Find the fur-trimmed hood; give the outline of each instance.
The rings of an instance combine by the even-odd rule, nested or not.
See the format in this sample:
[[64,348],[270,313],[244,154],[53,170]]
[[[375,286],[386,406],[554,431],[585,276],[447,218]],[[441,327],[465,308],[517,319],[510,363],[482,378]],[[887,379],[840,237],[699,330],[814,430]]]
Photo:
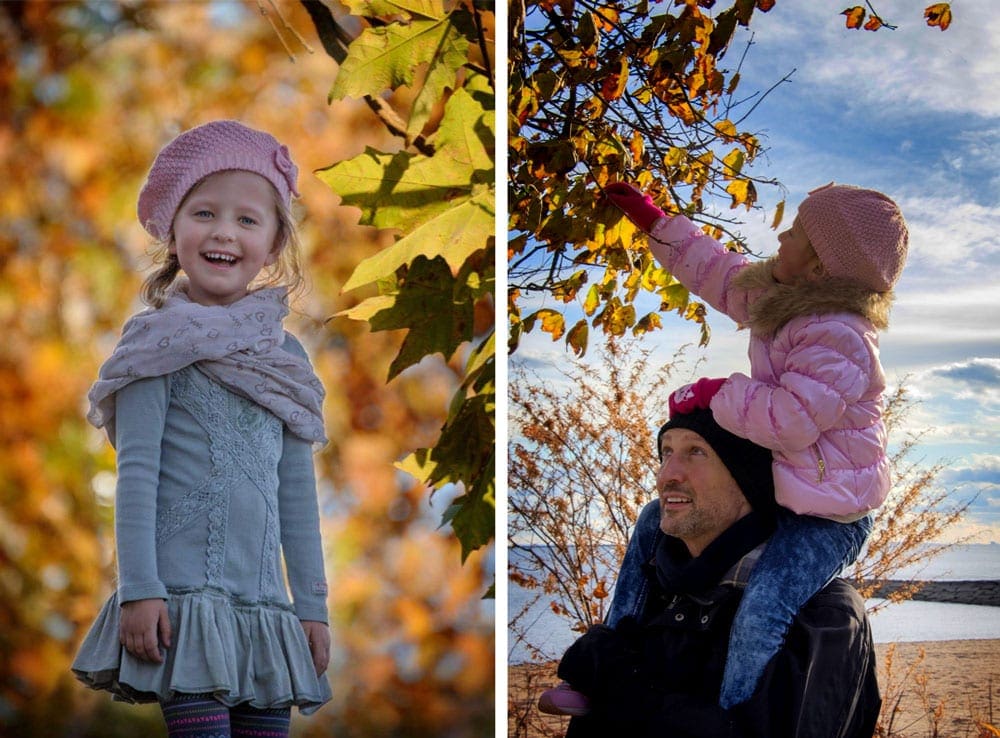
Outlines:
[[828,277],[819,282],[806,282],[794,285],[778,283],[773,276],[774,257],[766,260],[748,265],[733,279],[733,287],[750,292],[761,291],[761,295],[753,299],[749,306],[750,319],[746,325],[755,334],[773,337],[783,326],[795,317],[809,314],[854,313],[866,318],[880,331],[888,327],[889,314],[894,297],[893,291],[877,292],[844,278]]

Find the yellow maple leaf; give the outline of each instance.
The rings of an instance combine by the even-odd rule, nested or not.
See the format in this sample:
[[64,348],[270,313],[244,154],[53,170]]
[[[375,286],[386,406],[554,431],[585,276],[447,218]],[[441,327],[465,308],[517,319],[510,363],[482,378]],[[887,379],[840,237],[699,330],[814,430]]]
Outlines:
[[865,9],[861,6],[855,6],[845,9],[841,14],[847,16],[846,27],[849,29],[857,29],[861,27],[866,13]]
[[731,207],[734,208],[742,204],[749,210],[753,205],[756,200],[756,190],[752,181],[748,179],[736,179],[729,184],[726,188],[727,193],[731,194],[732,200]]
[[943,31],[947,29],[950,25],[952,20],[952,15],[950,7],[950,3],[936,3],[927,7],[923,13],[929,27],[937,26]]
[[870,31],[876,31],[884,25],[882,20],[876,15],[871,15],[868,21],[864,25],[864,29]]
[[541,327],[543,331],[551,334],[553,342],[562,337],[565,329],[565,321],[563,315],[551,309],[543,309],[538,311],[538,316],[541,321]]

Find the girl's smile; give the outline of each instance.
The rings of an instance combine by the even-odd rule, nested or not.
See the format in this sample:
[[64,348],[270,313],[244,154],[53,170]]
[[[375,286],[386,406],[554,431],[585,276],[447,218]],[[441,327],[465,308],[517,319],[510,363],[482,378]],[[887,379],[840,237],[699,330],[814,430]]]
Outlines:
[[193,301],[206,305],[223,305],[232,303],[246,295],[250,284],[264,267],[275,263],[279,250],[276,244],[278,219],[273,188],[264,177],[247,171],[227,170],[209,176],[196,186],[179,208],[173,224],[173,241],[169,251],[176,254],[181,267],[189,279],[188,294]]

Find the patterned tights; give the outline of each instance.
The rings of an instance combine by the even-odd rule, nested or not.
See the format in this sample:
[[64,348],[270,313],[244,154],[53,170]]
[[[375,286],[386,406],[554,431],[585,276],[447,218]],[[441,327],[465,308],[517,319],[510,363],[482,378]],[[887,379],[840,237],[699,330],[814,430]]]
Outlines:
[[160,704],[170,738],[287,738],[289,734],[290,708],[270,709],[253,708],[246,702],[230,708],[214,699],[211,694],[180,694],[170,701]]

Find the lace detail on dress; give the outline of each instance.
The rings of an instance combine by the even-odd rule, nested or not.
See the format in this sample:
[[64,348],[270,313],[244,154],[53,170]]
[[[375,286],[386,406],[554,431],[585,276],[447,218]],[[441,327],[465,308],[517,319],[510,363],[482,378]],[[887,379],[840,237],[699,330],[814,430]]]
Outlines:
[[282,421],[251,401],[236,395],[201,374],[193,367],[187,367],[172,374],[171,396],[185,408],[205,431],[210,443],[211,470],[206,480],[157,516],[157,546],[196,521],[208,518],[208,534],[206,553],[206,585],[220,585],[224,573],[227,531],[232,491],[248,488],[243,479],[249,479],[265,500],[266,522],[262,551],[260,583],[262,597],[275,596],[270,581],[271,562],[277,553],[277,467],[281,445]]
[[282,424],[276,417],[253,402],[227,391],[231,404],[234,434],[233,457],[246,475],[263,495],[266,506],[266,516],[262,546],[258,588],[262,598],[274,598],[277,594],[275,582],[280,581],[274,570],[278,555],[278,532],[279,526],[276,494],[278,486],[277,468],[279,460],[278,451],[281,447]]

